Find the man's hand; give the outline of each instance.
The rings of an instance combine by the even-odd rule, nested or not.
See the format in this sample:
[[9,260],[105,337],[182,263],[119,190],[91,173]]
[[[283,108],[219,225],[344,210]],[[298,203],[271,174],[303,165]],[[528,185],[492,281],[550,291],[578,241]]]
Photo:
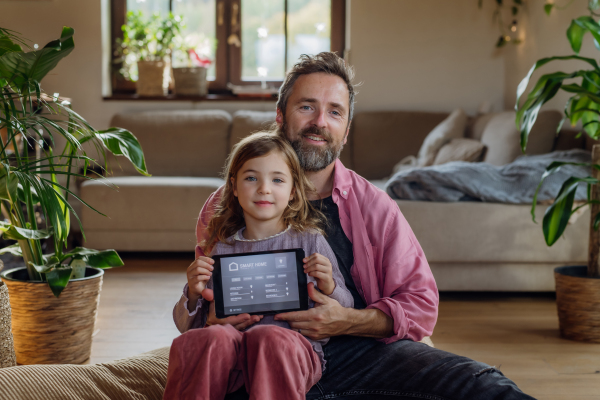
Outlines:
[[332,276],[332,266],[330,260],[326,257],[318,253],[315,253],[303,259],[304,265],[304,272],[315,279],[317,283],[317,286],[322,293],[329,296],[335,290],[335,283]]
[[342,306],[335,300],[330,298],[316,290],[313,283],[308,283],[308,296],[316,303],[315,307],[305,311],[292,312],[275,315],[275,320],[280,320],[287,321],[294,330],[298,331],[303,335],[314,340],[318,340],[347,333],[347,329],[348,323],[346,314],[348,309]]
[[224,325],[229,324],[238,330],[242,330],[260,321],[264,317],[261,315],[239,314],[241,315],[227,317],[223,319],[216,318],[214,301],[211,301],[209,308],[209,313],[207,317],[206,326],[215,325]]

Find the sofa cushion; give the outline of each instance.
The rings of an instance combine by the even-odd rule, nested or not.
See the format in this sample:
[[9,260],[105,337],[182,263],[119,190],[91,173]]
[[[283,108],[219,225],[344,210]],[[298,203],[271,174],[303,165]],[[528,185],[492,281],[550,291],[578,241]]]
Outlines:
[[276,111],[268,112],[241,110],[235,112],[233,115],[230,135],[229,138],[229,150],[242,139],[252,133],[263,130],[269,130],[275,121],[276,115]]
[[464,137],[464,133],[467,121],[467,117],[462,109],[456,109],[443,121],[430,132],[425,139],[419,151],[417,164],[422,167],[433,165],[436,155],[441,148],[452,139]]
[[[480,141],[487,146],[487,151],[483,161],[495,165],[499,166],[507,164],[515,160],[518,156],[522,154],[520,146],[520,133],[516,126],[515,121],[516,115],[514,111],[509,111],[495,114],[486,126]],[[561,113],[554,110],[540,112],[529,136],[526,154],[530,155],[539,154],[543,154],[551,152],[554,146],[557,127],[562,117]]]
[[0,369],[0,400],[35,400],[39,399],[50,400],[109,399],[116,400],[142,399],[147,400],[161,400],[163,395],[166,384],[169,354],[169,346],[136,356],[105,363],[90,365],[36,365],[20,366]]
[[[380,179],[390,175],[395,164],[406,157],[417,154],[425,137],[441,122],[448,117],[447,113],[412,112],[402,111],[392,112],[361,112],[356,114],[352,122],[349,140],[353,140],[351,167],[359,174],[368,179]],[[344,154],[349,150],[345,149],[342,153],[342,162],[344,162]]]
[[[111,121],[111,126],[121,127],[130,130],[139,140],[143,148],[149,173],[156,176],[175,176],[216,177],[222,170],[228,151],[228,138],[231,120],[231,116],[226,112],[221,110],[183,110],[179,111],[153,111],[115,115]],[[108,156],[109,161],[112,166],[112,172],[114,176],[122,176],[139,175],[126,159],[120,157]]]
[[521,205],[475,202],[436,202],[397,200],[400,210],[409,223],[426,255],[428,262],[436,263],[551,263],[556,266],[585,262],[588,248],[590,215],[588,209],[567,226],[564,236],[551,247],[546,246],[541,225],[546,206],[536,206],[536,224],[531,219],[529,205]]
[[[219,178],[173,177],[147,177],[132,176],[107,178],[107,184],[116,185],[116,189],[101,181],[86,181],[81,188],[81,199],[107,215],[106,217],[84,207],[81,216],[87,241],[85,246],[104,248],[106,239],[119,233],[123,239],[130,235],[131,239],[113,241],[113,247],[118,250],[130,250],[134,239],[142,235],[156,234],[160,237],[167,237],[160,248],[156,248],[156,243],[149,243],[138,250],[169,250],[174,251],[191,250],[195,247],[194,231],[199,212],[210,195],[225,182]],[[170,238],[176,238],[180,244],[174,243]],[[184,242],[180,242],[182,237],[186,238]]]
[[436,165],[442,164],[454,161],[461,161],[472,162],[479,161],[482,157],[486,148],[480,141],[464,138],[460,138],[456,139],[453,139],[442,147],[439,151],[435,159],[433,164]]

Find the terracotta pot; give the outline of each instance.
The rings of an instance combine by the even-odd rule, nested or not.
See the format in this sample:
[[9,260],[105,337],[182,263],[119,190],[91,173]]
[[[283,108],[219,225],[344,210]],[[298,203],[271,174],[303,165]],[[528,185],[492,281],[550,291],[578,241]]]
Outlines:
[[138,70],[137,93],[140,96],[165,96],[168,92],[168,87],[170,79],[170,63],[167,60],[163,61],[137,61]]
[[600,343],[600,278],[587,277],[587,266],[566,266],[556,268],[554,272],[556,284],[556,298],[561,336],[568,339],[587,342]]
[[0,281],[0,368],[15,366],[16,362],[12,333],[11,332],[11,310],[9,300],[8,290],[5,284]]
[[175,85],[174,91],[176,95],[191,96],[205,96],[208,92],[207,73],[207,69],[203,67],[194,67],[190,68],[173,68],[174,81]]
[[0,276],[8,289],[12,314],[12,330],[17,364],[79,364],[89,359],[91,353],[92,335],[94,330],[103,274],[103,270],[97,268],[87,267],[84,278],[71,280],[59,298],[54,297],[46,282],[29,280],[25,266],[2,272]]

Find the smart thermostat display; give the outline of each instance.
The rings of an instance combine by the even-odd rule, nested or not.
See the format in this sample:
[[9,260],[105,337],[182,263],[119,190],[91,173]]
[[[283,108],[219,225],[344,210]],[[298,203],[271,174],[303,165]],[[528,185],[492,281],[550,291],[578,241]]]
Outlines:
[[302,266],[304,251],[300,249],[290,249],[286,250],[214,256],[216,269],[214,274],[216,314],[218,318],[245,313],[256,314],[266,314],[297,310],[308,309],[307,279]]

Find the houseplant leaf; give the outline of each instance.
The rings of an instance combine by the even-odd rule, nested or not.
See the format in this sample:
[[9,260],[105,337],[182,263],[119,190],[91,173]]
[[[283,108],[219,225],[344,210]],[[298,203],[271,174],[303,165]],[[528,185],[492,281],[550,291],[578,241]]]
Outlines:
[[150,176],[145,163],[145,158],[140,144],[136,137],[130,132],[121,128],[110,128],[110,129],[98,132],[96,136],[103,144],[107,149],[115,155],[121,155],[126,157],[134,166],[138,172],[146,176]]
[[64,254],[65,258],[71,256],[75,259],[83,259],[89,266],[103,269],[117,267],[124,265],[123,261],[115,250],[104,250],[100,251],[81,247],[78,247]]
[[22,251],[18,243],[5,247],[1,249],[0,250],[0,254],[10,254],[21,257],[23,256]]
[[16,200],[17,196],[18,180],[14,173],[11,172],[8,166],[3,163],[0,163],[0,199],[12,201]]
[[592,184],[598,184],[599,180],[589,177],[585,178],[569,177],[563,184],[553,204],[546,210],[543,221],[543,231],[546,242],[548,246],[552,246],[563,233],[567,225],[572,212],[574,200],[578,185],[581,181]]
[[13,240],[23,240],[30,239],[37,240],[49,238],[52,235],[52,231],[45,229],[29,229],[25,228],[17,227],[6,222],[0,221],[0,231],[4,239]]
[[573,19],[570,26],[567,31],[567,37],[572,48],[575,53],[579,53],[582,45],[583,37],[585,32],[585,28],[584,28]]
[[[27,199],[25,191],[22,184],[19,183],[17,187],[17,196],[20,201],[26,204],[27,200]],[[36,192],[32,187],[31,190],[30,190],[33,202],[36,204],[40,202],[39,198]]]
[[55,297],[59,297],[61,293],[66,287],[69,281],[72,272],[72,268],[68,266],[60,266],[62,267],[57,267],[46,273],[46,278],[49,286],[53,293]]
[[53,69],[54,69],[60,60],[65,57],[73,50],[74,46],[73,36],[74,30],[69,27],[64,27],[60,39],[50,42],[42,49],[29,52],[7,52],[0,56],[0,77],[6,80],[16,87],[22,92],[28,92],[31,81],[39,82]]

